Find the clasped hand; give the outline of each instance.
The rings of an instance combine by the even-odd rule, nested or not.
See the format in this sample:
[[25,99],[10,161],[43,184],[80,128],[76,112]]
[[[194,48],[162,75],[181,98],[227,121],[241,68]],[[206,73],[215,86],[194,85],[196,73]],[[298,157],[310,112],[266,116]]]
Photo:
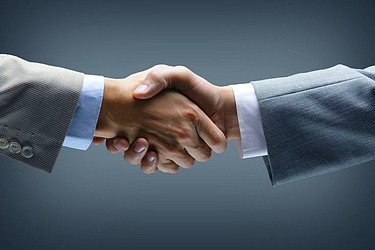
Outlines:
[[220,154],[226,147],[226,141],[230,139],[239,139],[239,132],[236,108],[233,93],[231,87],[216,87],[201,77],[195,74],[188,69],[180,66],[174,67],[163,65],[158,65],[148,70],[134,74],[124,79],[105,79],[105,84],[102,105],[95,133],[94,144],[99,144],[106,140],[107,150],[113,153],[125,152],[124,159],[133,164],[141,164],[141,168],[144,173],[154,173],[158,170],[167,173],[176,173],[179,167],[188,168],[193,167],[195,160],[205,163],[211,156],[211,149]]

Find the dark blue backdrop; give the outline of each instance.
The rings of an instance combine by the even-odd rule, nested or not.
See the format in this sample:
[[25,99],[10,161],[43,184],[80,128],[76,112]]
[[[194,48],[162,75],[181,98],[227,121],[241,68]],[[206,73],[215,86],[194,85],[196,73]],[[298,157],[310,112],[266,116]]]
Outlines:
[[[0,249],[230,249],[369,249],[374,247],[375,171],[373,162],[328,175],[273,188],[270,184],[265,166],[261,159],[239,160],[233,143],[223,155],[214,155],[212,160],[206,164],[197,164],[192,170],[183,170],[174,176],[159,173],[152,176],[143,175],[138,168],[124,164],[121,157],[108,154],[103,147],[92,147],[86,152],[63,149],[52,174],[46,174],[5,158],[0,157]],[[174,1],[0,1],[0,53],[9,53],[34,61],[71,68],[83,72],[120,78],[160,63],[186,65],[215,84],[221,85],[281,76],[328,67],[340,63],[359,68],[375,64],[375,18],[373,1]]]

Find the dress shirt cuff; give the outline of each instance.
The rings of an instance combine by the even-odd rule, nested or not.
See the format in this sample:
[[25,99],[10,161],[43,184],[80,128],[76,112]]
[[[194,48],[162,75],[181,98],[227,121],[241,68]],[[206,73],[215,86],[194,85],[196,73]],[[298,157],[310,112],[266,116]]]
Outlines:
[[101,107],[104,88],[104,77],[101,76],[85,75],[81,93],[74,116],[71,123],[63,144],[64,147],[67,147],[82,150],[87,150],[91,144],[94,134],[95,130]]
[[235,99],[239,123],[241,140],[237,141],[237,146],[239,154],[241,158],[248,158],[262,156],[267,155],[267,148],[261,120],[259,106],[258,102],[253,85],[251,83],[232,85],[231,86],[233,90]]

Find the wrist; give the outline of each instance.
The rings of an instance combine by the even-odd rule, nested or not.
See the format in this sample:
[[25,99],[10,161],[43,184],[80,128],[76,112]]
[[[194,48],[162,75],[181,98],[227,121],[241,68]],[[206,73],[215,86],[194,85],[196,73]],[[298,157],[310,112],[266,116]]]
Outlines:
[[229,140],[239,140],[240,138],[240,132],[237,111],[236,104],[234,94],[232,87],[228,86],[224,86],[226,87],[221,87],[221,104],[224,111],[224,125],[225,129],[224,133],[228,141]]
[[97,123],[94,135],[95,137],[110,138],[114,137],[115,135],[112,123],[111,122],[111,115],[110,111],[112,106],[111,99],[116,92],[115,88],[116,86],[116,79],[106,78],[104,80],[104,87],[103,94],[102,103]]

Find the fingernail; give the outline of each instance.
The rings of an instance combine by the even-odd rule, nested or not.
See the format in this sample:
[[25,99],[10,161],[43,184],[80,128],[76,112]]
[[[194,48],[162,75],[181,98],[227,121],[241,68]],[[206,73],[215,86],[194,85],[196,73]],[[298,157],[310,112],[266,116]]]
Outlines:
[[135,93],[141,93],[146,92],[146,90],[150,87],[146,84],[142,84],[136,88],[134,92]]
[[150,164],[151,163],[155,161],[155,156],[147,156],[147,160]]
[[122,150],[118,147],[120,146],[117,139],[116,138],[113,142],[113,146],[119,151],[120,151]]
[[114,141],[114,146],[117,150],[122,151],[126,150],[127,148],[128,150],[128,145],[127,145],[121,142],[123,141],[116,139]]
[[138,153],[142,153],[145,149],[146,148],[142,145],[138,143],[136,143],[134,147],[134,150]]

